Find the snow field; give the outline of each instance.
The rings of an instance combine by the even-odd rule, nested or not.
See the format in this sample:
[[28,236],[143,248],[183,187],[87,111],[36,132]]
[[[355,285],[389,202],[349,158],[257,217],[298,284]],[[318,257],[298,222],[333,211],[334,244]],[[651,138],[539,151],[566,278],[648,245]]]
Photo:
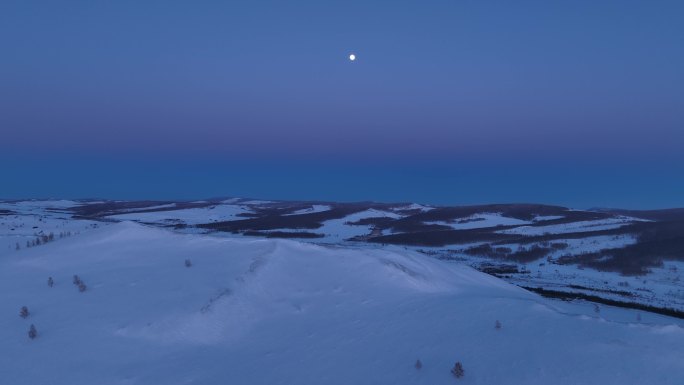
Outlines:
[[[458,384],[449,371],[456,359],[464,363],[465,377],[459,381],[470,384],[679,384],[684,375],[684,330],[678,320],[662,316],[647,323],[626,322],[628,310],[612,308],[597,315],[586,304],[552,302],[462,265],[444,262],[410,251],[353,248],[331,248],[284,240],[241,239],[184,234],[123,222],[39,247],[18,251],[0,260],[0,350],[0,373],[7,384],[236,384]],[[77,273],[89,287],[85,293],[79,293],[70,280]],[[30,341],[25,333],[32,322],[37,326],[39,337]],[[19,307],[26,305],[32,313],[26,321],[18,316]],[[53,289],[46,285],[48,275],[56,279]],[[417,358],[424,364],[420,371],[412,366]],[[496,319],[503,323],[501,331],[494,328]],[[183,260],[192,259],[192,267],[184,267]]]

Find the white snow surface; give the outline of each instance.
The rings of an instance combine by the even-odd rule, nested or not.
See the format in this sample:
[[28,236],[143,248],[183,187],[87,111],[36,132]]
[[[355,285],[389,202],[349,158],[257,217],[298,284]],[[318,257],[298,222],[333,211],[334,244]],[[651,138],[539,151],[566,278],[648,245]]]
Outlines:
[[351,225],[348,223],[353,223],[366,218],[391,218],[395,219],[402,218],[403,216],[392,212],[373,209],[369,209],[363,211],[351,214],[343,218],[324,221],[321,228],[313,230],[314,232],[324,234],[324,238],[313,239],[318,243],[340,243],[348,239],[358,236],[368,235],[372,230],[370,225]]
[[312,232],[325,235],[323,237],[306,240],[303,242],[319,244],[340,244],[351,238],[370,234],[373,226],[369,225],[354,225],[350,224],[366,218],[391,218],[395,219],[403,217],[400,214],[387,211],[373,209],[370,209],[351,214],[341,218],[323,221],[321,227],[314,229],[302,229],[280,228],[268,230],[263,230],[264,233],[273,232]]
[[310,214],[319,212],[328,211],[332,208],[328,205],[313,205],[311,206],[303,209],[297,210],[291,213],[284,215],[293,215]]
[[[587,304],[550,301],[460,264],[446,262],[401,249],[332,248],[284,240],[221,238],[198,234],[182,234],[125,221],[36,247],[13,252],[0,258],[0,382],[13,385],[32,384],[107,385],[174,384],[453,384],[458,382],[449,372],[455,361],[462,361],[466,376],[459,381],[469,384],[679,384],[684,376],[684,330],[681,320],[654,315],[635,323],[634,311],[615,308],[596,314]],[[70,280],[77,273],[89,288],[80,294]],[[35,341],[27,338],[29,324],[35,324],[39,334]],[[31,314],[26,320],[17,316],[21,306],[27,306]],[[55,279],[55,287],[45,285],[48,275]],[[422,360],[422,370],[414,369],[416,359]],[[192,268],[184,267],[184,259],[192,259]],[[502,322],[503,329],[494,329],[495,320]]]
[[619,217],[617,218],[611,218],[596,220],[580,221],[553,225],[539,226],[522,226],[510,229],[497,231],[500,233],[507,234],[515,234],[532,236],[548,234],[558,234],[580,232],[586,232],[615,229],[627,225],[639,220],[639,219],[628,217]]
[[252,210],[247,206],[222,204],[213,206],[175,210],[156,211],[150,212],[110,215],[108,218],[120,220],[129,220],[147,223],[155,223],[159,224],[174,223],[182,223],[190,225],[195,225],[204,223],[233,220],[245,219],[236,216],[239,214],[252,212]]
[[531,222],[504,216],[499,213],[478,213],[465,218],[461,218],[455,221],[426,221],[425,224],[436,224],[449,226],[456,230],[462,230],[480,228],[484,228],[502,226],[510,226],[528,224]]
[[69,214],[62,211],[66,208],[72,207],[80,203],[72,201],[23,201],[19,202],[0,202],[0,209],[9,210],[14,214],[0,215],[0,256],[15,252],[17,245],[21,249],[26,248],[28,242],[34,241],[38,237],[52,233],[57,239],[62,234],[69,233],[73,235],[90,228],[102,226],[106,224],[88,220],[73,220]]
[[434,207],[424,205],[415,203],[411,203],[411,204],[405,206],[397,207],[395,210],[407,211],[412,210],[420,210],[421,212],[425,212],[430,211],[434,209]]
[[547,215],[545,216],[539,215],[532,219],[533,222],[547,221],[551,220],[555,220],[564,218],[564,216],[554,215]]
[[68,200],[23,200],[25,201],[9,202],[0,202],[0,208],[20,209],[19,210],[25,209],[36,209],[43,210],[47,208],[56,208],[61,209],[68,208],[80,205],[81,203],[76,201]]
[[118,209],[119,212],[133,212],[147,210],[171,209],[175,208],[178,205],[175,203],[168,203],[170,204],[165,204],[149,206],[138,207],[134,208],[122,209]]

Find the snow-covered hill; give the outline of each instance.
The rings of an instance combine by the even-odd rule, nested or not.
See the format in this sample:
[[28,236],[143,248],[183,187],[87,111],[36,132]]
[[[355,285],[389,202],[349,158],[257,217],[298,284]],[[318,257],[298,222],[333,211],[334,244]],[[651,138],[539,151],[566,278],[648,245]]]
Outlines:
[[205,234],[217,237],[233,237],[292,238],[316,244],[376,248],[392,245],[424,253],[433,257],[467,264],[481,271],[495,274],[511,283],[557,297],[581,298],[684,317],[684,286],[680,272],[684,270],[684,210],[629,211],[621,210],[575,210],[563,207],[531,204],[497,204],[470,206],[438,207],[415,204],[362,202],[356,203],[269,201],[236,198],[193,201],[74,201],[56,200],[0,201],[0,256],[109,223],[128,220],[186,233]]
[[[78,235],[1,255],[0,266],[0,382],[4,384],[128,384],[457,384],[680,384],[684,374],[684,329],[679,319],[602,306],[597,314],[592,303],[567,303],[545,299],[466,266],[398,248],[329,247],[284,240],[218,237],[202,234],[185,234],[123,221],[81,231]],[[449,371],[456,361],[462,362],[466,376],[457,380]],[[88,287],[82,294],[71,281],[76,273]],[[35,324],[39,336],[31,341],[27,335],[30,324]],[[20,306],[27,306],[31,314],[26,320],[19,317]],[[52,288],[45,283],[50,275],[56,281]],[[418,358],[423,368],[413,367]],[[498,319],[503,328],[494,328]]]

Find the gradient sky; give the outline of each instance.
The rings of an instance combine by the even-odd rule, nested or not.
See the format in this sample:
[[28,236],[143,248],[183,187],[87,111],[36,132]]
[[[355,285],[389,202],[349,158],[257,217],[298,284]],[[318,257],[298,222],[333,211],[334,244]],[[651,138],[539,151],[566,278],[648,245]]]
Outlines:
[[[414,201],[439,204],[506,202],[540,202],[582,207],[602,206],[640,208],[684,206],[684,1],[665,1],[325,1],[62,1],[2,0],[0,10],[0,198],[38,197],[148,199],[188,199],[222,196],[295,199]],[[355,63],[347,60],[350,53],[358,55]]]

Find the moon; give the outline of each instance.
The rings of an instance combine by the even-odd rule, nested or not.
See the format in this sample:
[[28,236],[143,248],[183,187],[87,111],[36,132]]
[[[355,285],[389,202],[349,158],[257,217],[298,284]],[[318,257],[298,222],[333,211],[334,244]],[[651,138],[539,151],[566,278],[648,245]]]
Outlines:
[[356,55],[354,54],[350,54],[349,56],[349,60],[351,61],[355,61],[356,59]]

